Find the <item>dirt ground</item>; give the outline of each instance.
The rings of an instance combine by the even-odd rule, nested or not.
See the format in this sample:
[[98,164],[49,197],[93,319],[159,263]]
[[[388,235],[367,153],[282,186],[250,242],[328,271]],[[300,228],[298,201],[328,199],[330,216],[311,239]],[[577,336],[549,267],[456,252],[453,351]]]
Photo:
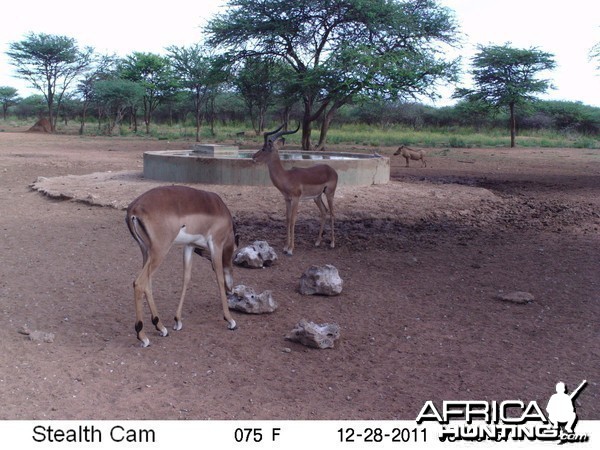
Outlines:
[[[197,257],[183,315],[184,328],[163,339],[150,327],[151,347],[142,349],[135,337],[132,281],[141,267],[141,254],[125,226],[123,208],[140,193],[158,184],[141,178],[142,154],[145,150],[188,148],[192,143],[136,139],[78,137],[0,131],[0,222],[2,263],[0,267],[0,419],[414,419],[427,400],[535,400],[545,407],[559,380],[572,390],[585,378],[589,383],[577,400],[579,419],[600,419],[600,150],[552,149],[429,149],[428,168],[404,167],[404,160],[392,157],[392,181],[386,185],[337,189],[336,249],[312,247],[318,228],[314,204],[301,205],[294,257],[284,257],[284,202],[275,188],[203,186],[220,194],[233,213],[244,245],[261,238],[274,246],[281,258],[267,269],[234,268],[235,284],[245,284],[260,292],[269,289],[280,308],[270,316],[233,313],[239,328],[230,332],[223,321],[214,277],[208,262]],[[153,282],[159,309],[169,328],[181,289],[181,251],[172,250]],[[344,291],[337,297],[302,296],[297,292],[300,275],[312,265],[334,264],[344,281]],[[301,319],[340,324],[341,336],[334,349],[316,350],[283,339]],[[517,304],[496,299],[497,294],[526,290],[536,298],[531,303]],[[45,341],[30,330],[55,335]],[[390,156],[394,148],[377,150]]]

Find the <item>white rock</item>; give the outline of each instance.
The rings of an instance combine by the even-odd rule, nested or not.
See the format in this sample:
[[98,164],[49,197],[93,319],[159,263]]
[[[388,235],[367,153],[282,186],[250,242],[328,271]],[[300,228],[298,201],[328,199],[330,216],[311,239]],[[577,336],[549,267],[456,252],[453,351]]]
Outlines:
[[521,291],[516,291],[508,293],[500,293],[496,295],[496,299],[509,302],[521,304],[525,304],[529,303],[533,301],[535,297],[530,293]]
[[309,347],[322,349],[329,348],[333,348],[335,343],[340,338],[340,327],[336,324],[318,324],[302,319],[290,333],[285,338],[291,341],[298,342]]
[[261,314],[274,312],[277,308],[277,304],[273,299],[271,291],[267,290],[257,295],[253,289],[244,285],[238,285],[232,289],[232,294],[228,295],[228,302],[229,308],[251,314]]
[[343,285],[343,281],[340,277],[337,268],[328,264],[324,266],[312,266],[300,277],[300,286],[299,290],[302,295],[321,295],[332,296],[339,295],[342,291]]
[[251,245],[244,247],[238,251],[234,259],[234,263],[237,265],[250,268],[261,268],[270,266],[277,260],[277,256],[273,248],[265,241],[254,241]]

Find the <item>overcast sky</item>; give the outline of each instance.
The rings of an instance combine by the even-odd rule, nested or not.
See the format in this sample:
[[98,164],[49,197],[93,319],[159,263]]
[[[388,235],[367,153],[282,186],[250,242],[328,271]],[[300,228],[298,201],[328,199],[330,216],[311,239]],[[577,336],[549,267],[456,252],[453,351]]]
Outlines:
[[[164,47],[189,45],[200,40],[202,25],[226,5],[226,0],[170,0],[159,3],[150,3],[116,0],[83,3],[79,0],[29,0],[24,3],[13,1],[3,6],[3,19],[0,28],[0,86],[11,86],[19,89],[20,95],[25,96],[35,92],[27,89],[25,82],[14,77],[14,68],[9,64],[6,54],[9,43],[23,40],[28,32],[62,35],[74,38],[80,46],[92,46],[100,53],[125,56],[135,51],[164,53]],[[600,107],[600,72],[589,59],[589,51],[594,44],[600,41],[600,2],[592,0],[570,0],[566,2],[550,2],[546,0],[439,0],[454,11],[466,40],[460,52],[468,69],[469,58],[475,53],[478,44],[503,44],[510,42],[512,47],[521,48],[535,47],[554,55],[558,68],[546,74],[556,88],[541,98],[576,101]],[[444,98],[436,104],[441,105],[448,104],[452,88],[439,90]]]

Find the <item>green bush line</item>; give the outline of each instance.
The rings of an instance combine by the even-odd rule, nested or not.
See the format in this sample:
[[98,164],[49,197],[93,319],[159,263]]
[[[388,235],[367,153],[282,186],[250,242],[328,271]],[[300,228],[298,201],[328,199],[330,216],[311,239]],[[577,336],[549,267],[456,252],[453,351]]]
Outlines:
[[[416,130],[401,126],[396,126],[384,129],[363,124],[332,126],[328,133],[327,144],[376,149],[384,147],[395,147],[401,145],[432,148],[479,148],[510,147],[510,138],[507,130],[493,129],[478,131],[469,127],[455,127],[444,129],[424,129]],[[600,148],[600,137],[563,133],[550,130],[524,130],[517,137],[517,147],[573,148],[596,149]],[[150,136],[146,135],[143,126],[135,133],[126,126],[121,127],[120,136],[127,137],[135,136],[165,140],[195,140],[195,127],[188,125],[166,125],[152,124]],[[237,133],[243,131],[250,131],[251,127],[245,124],[228,123],[216,125],[214,136],[206,125],[201,128],[201,140],[212,142],[222,142],[241,139],[245,145],[261,145],[262,137],[258,136],[238,138]],[[30,126],[32,122],[0,121],[0,131],[9,131],[14,128]],[[58,133],[76,134],[80,125],[72,121],[68,126],[58,125]],[[85,130],[85,135],[102,135],[96,123],[87,123]],[[288,145],[296,146],[300,145],[300,134],[287,137]],[[310,139],[316,143],[319,137],[319,129],[313,129]]]

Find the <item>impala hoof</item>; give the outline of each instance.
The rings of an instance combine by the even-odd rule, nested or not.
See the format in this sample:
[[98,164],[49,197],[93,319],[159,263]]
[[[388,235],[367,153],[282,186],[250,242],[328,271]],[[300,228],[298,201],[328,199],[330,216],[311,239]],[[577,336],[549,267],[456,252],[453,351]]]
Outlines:
[[149,347],[150,345],[150,340],[147,338],[142,338],[141,341],[140,346],[143,348]]
[[330,248],[335,248],[335,243],[332,242],[330,245]]
[[234,331],[237,327],[237,322],[236,324],[235,320],[231,319],[231,321],[228,321],[228,328],[229,330]]
[[176,318],[175,323],[173,326],[173,330],[178,331],[180,331],[182,328],[182,321],[177,319]]
[[293,251],[288,249],[284,249],[284,254],[288,256],[292,256],[293,252]]
[[163,326],[163,328],[159,330],[160,335],[163,337],[169,336],[167,335],[169,334],[167,328]]

